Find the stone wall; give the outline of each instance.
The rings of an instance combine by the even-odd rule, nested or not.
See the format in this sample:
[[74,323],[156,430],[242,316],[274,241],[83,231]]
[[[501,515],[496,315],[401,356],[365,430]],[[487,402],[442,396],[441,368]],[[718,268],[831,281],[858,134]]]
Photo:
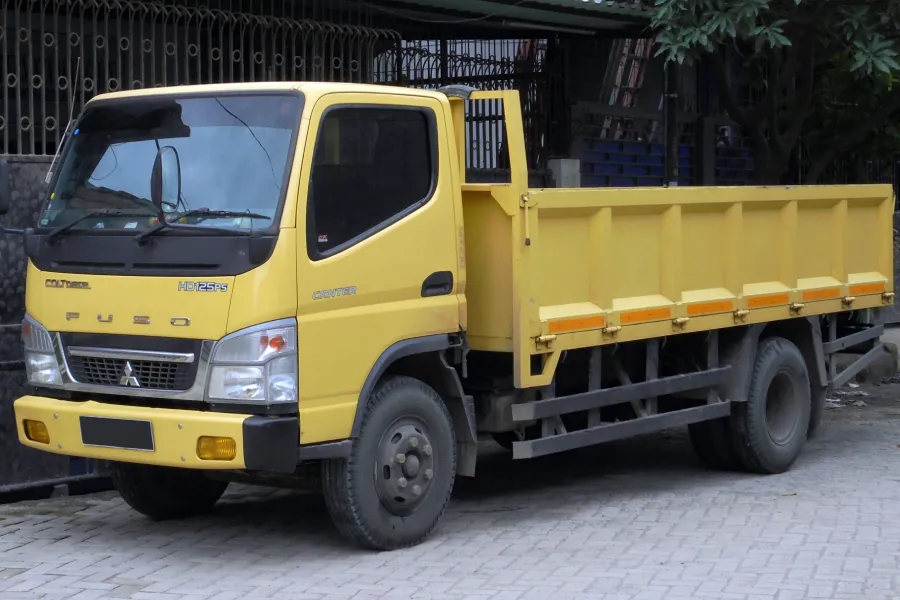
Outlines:
[[[0,325],[0,379],[0,488],[0,492],[30,484],[69,476],[73,468],[83,470],[83,466],[67,458],[29,449],[18,443],[12,407],[14,400],[25,392],[25,377],[19,327],[25,312],[24,290],[25,286],[26,260],[21,235],[0,234]],[[52,157],[4,156],[10,165],[12,196],[9,213],[0,218],[3,227],[22,228],[35,225],[45,191],[44,179]]]

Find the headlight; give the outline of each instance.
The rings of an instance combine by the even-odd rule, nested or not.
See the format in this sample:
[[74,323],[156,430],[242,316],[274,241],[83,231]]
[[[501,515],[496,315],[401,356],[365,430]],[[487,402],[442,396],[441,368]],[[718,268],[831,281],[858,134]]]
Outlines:
[[25,363],[28,382],[37,385],[62,386],[62,380],[59,365],[55,355],[52,337],[46,329],[27,314],[22,324],[22,337],[25,350]]
[[253,327],[227,336],[217,343],[212,355],[207,396],[207,401],[242,402],[264,404],[296,403],[298,396],[297,324],[292,320],[285,320]]

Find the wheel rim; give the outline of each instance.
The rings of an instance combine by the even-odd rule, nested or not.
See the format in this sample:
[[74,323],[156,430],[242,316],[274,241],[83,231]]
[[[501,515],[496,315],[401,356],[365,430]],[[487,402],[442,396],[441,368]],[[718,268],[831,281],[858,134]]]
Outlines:
[[430,491],[435,477],[434,464],[434,453],[428,428],[421,420],[411,417],[406,417],[396,421],[387,429],[378,444],[375,471],[376,489],[382,504],[389,512],[401,516],[409,515],[422,503]]
[[769,435],[773,442],[780,445],[787,443],[792,437],[796,429],[800,410],[794,394],[794,387],[789,373],[780,370],[773,378],[768,388],[766,396],[766,424]]

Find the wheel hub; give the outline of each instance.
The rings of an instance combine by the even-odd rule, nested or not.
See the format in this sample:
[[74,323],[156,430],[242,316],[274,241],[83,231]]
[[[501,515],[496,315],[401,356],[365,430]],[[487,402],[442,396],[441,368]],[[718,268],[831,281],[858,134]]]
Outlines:
[[409,478],[414,478],[418,475],[419,471],[420,462],[417,456],[411,454],[406,455],[406,460],[402,467],[402,470],[405,476]]
[[422,423],[408,419],[396,423],[386,431],[378,446],[375,471],[376,489],[383,505],[392,513],[402,516],[412,513],[427,495],[434,477],[434,456],[428,431]]
[[779,445],[786,444],[794,435],[800,413],[797,401],[794,396],[793,389],[790,378],[785,373],[777,373],[770,384],[766,396],[765,412],[766,418],[766,427],[773,442]]

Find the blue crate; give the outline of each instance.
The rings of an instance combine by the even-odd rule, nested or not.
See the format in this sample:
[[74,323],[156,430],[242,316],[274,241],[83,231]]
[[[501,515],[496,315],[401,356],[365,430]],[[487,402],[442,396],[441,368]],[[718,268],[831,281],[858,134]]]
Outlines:
[[633,155],[623,154],[609,154],[608,158],[609,162],[618,163],[632,163],[636,162],[637,157]]
[[615,187],[635,187],[635,179],[630,177],[610,177],[610,186]]
[[664,165],[664,157],[660,156],[650,155],[637,156],[637,164],[660,165]]
[[582,162],[604,162],[608,160],[608,153],[594,150],[585,150],[582,154]]
[[645,187],[656,187],[661,186],[663,182],[661,178],[657,179],[657,178],[642,177],[637,179],[637,185]]
[[608,177],[595,175],[582,175],[582,187],[609,187],[609,182]]
[[649,172],[649,167],[634,165],[636,166],[623,166],[621,171],[623,175],[640,176],[646,176]]
[[600,175],[619,175],[622,171],[620,165],[608,163],[591,164],[592,168],[592,173]]
[[622,145],[620,142],[600,141],[595,140],[591,144],[592,150],[606,152],[612,152],[614,153],[622,151]]

